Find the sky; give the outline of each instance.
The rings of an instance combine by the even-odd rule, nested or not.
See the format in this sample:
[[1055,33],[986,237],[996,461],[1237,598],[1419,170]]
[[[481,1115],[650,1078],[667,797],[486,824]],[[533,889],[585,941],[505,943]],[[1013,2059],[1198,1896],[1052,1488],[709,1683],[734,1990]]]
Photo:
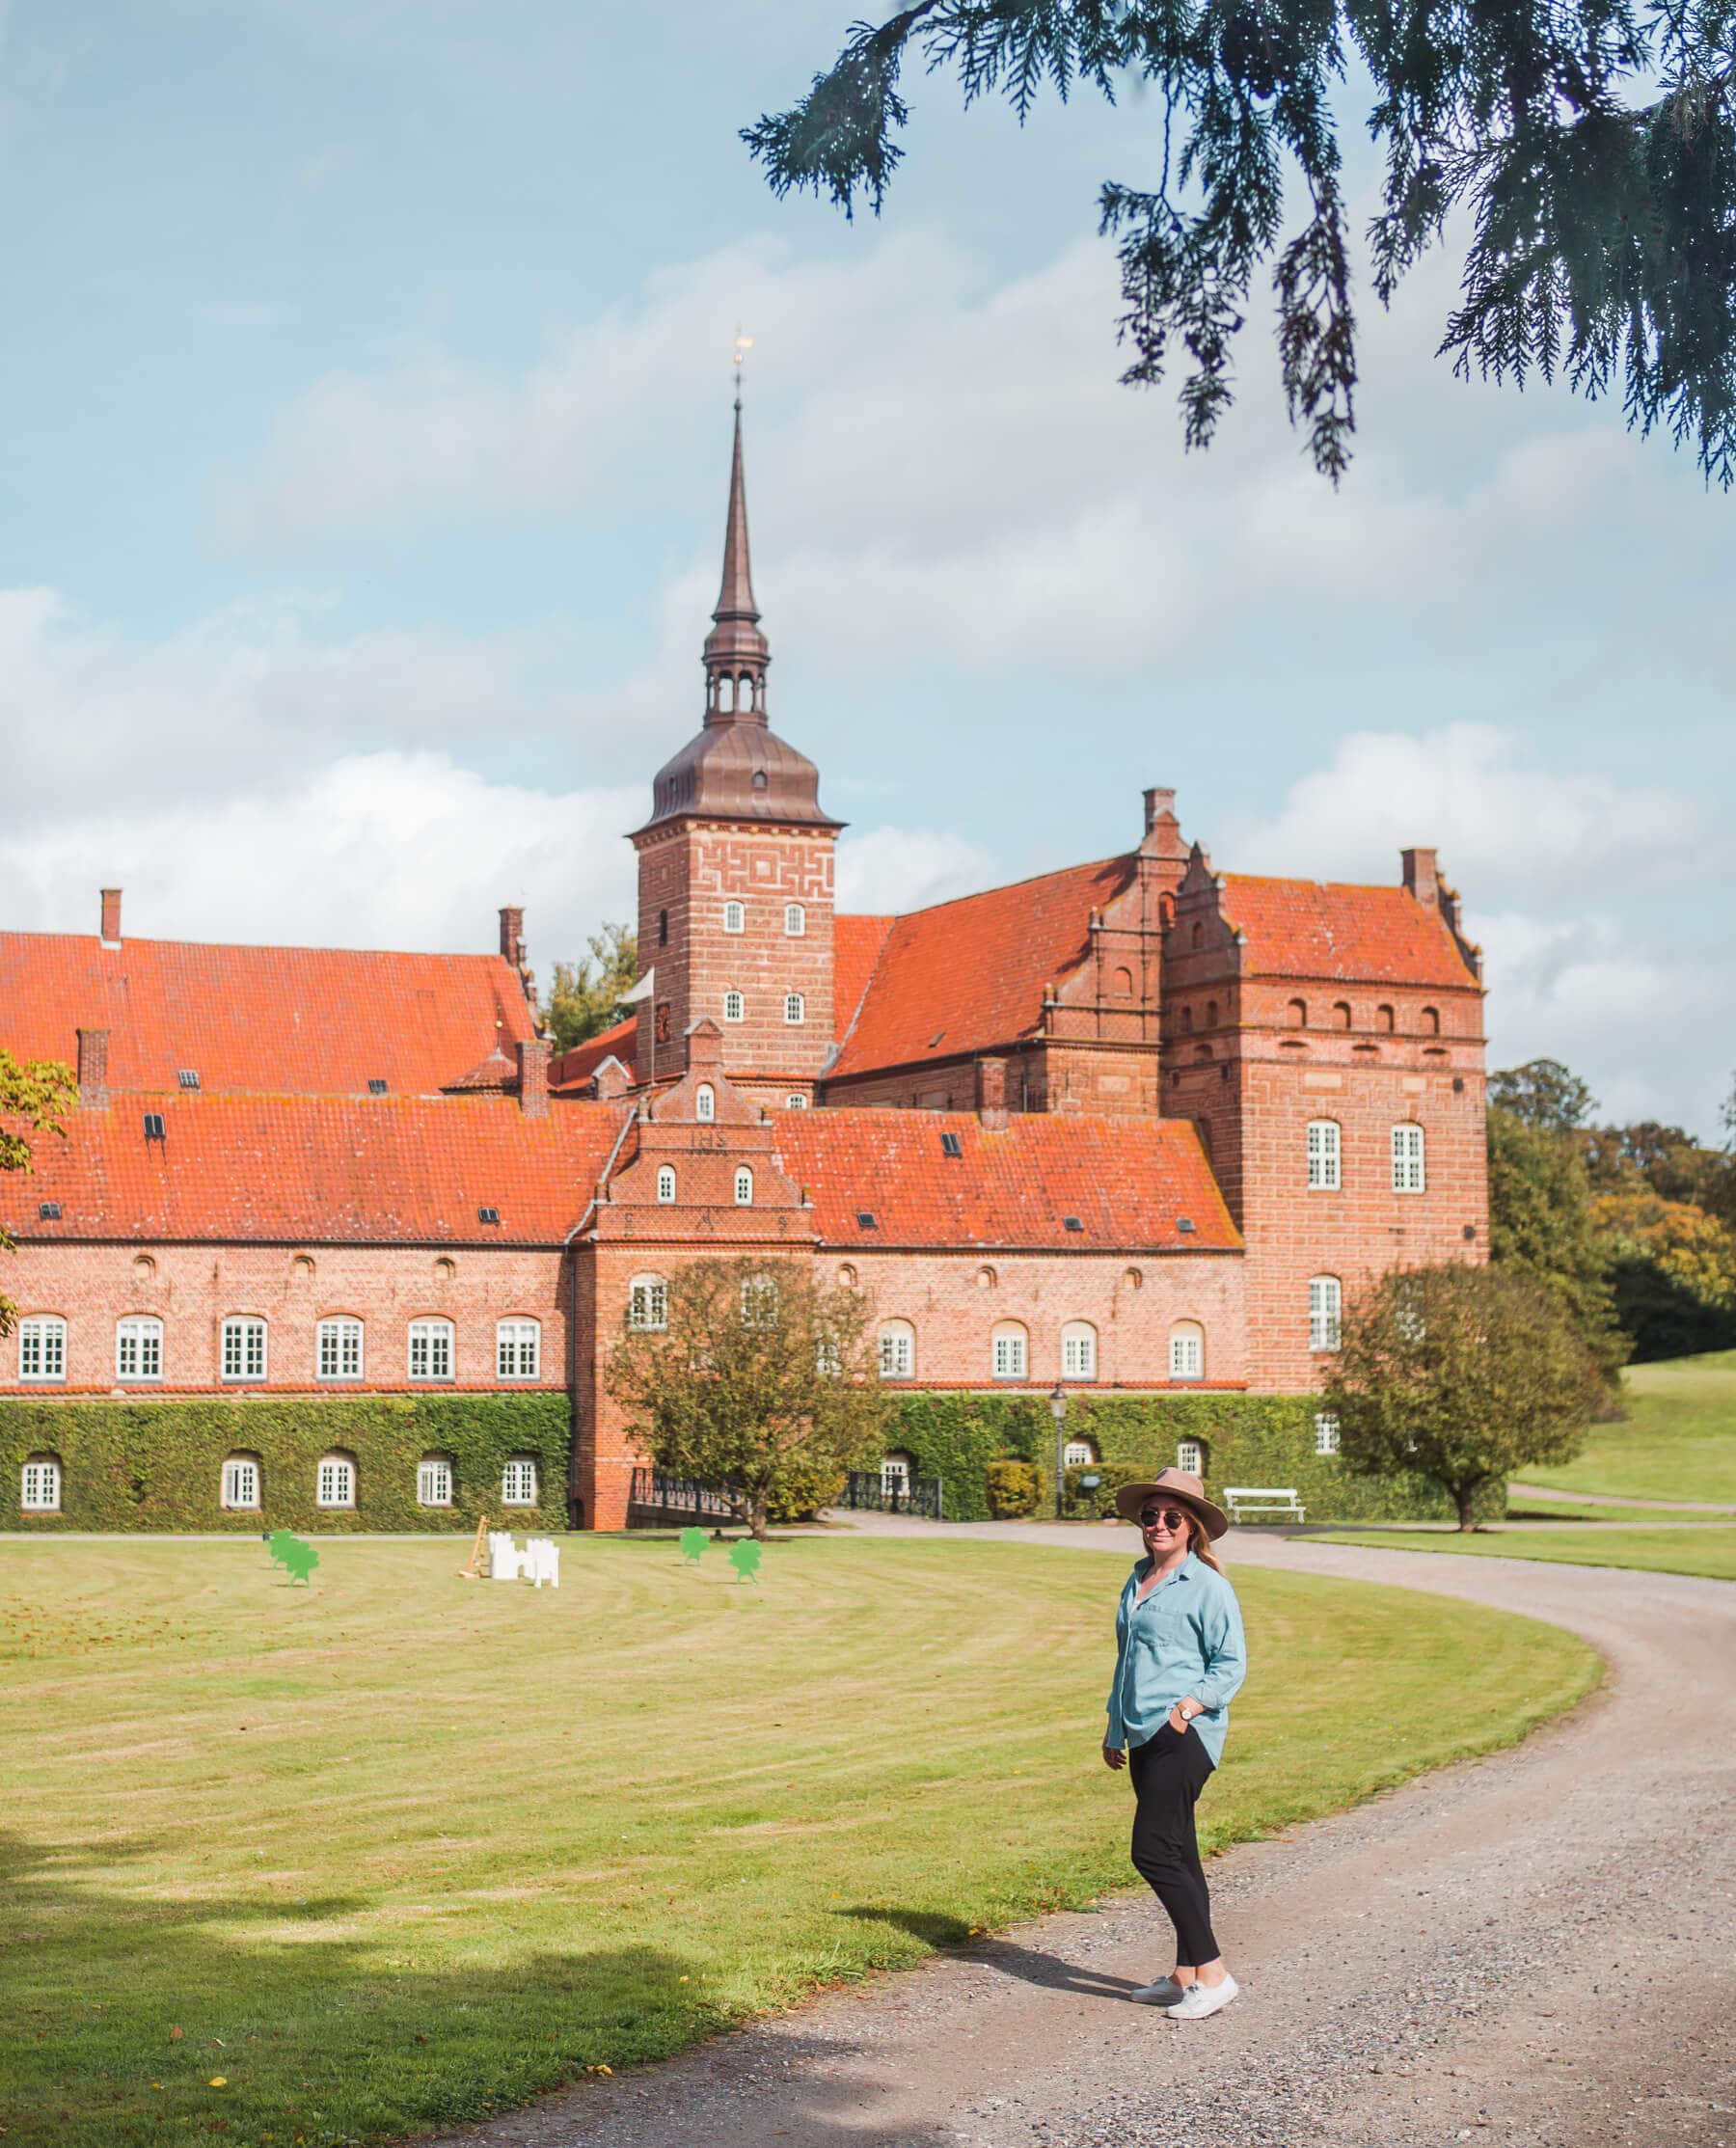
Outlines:
[[[143,937],[486,950],[501,903],[521,901],[539,974],[634,906],[631,847],[656,768],[695,730],[725,506],[732,334],[752,336],[744,391],[756,586],[773,650],[772,721],[822,768],[822,801],[842,819],[840,905],[893,911],[1132,846],[1146,785],[1174,785],[1183,828],[1223,869],[1394,882],[1401,845],[1434,844],[1486,956],[1491,1066],[1558,1056],[1589,1080],[1607,1118],[1662,1117],[1714,1139],[1736,1064],[1728,946],[1736,917],[1736,501],[1707,491],[1691,458],[1559,389],[1460,382],[1434,353],[1457,286],[1454,257],[1432,255],[1384,314],[1363,282],[1357,459],[1337,493],[1315,475],[1284,420],[1262,291],[1242,342],[1238,402],[1209,453],[1183,453],[1173,394],[1118,387],[1116,264],[1095,231],[1098,185],[1153,177],[1160,119],[1147,99],[1044,106],[1027,127],[917,75],[907,159],[879,220],[770,195],[736,130],[799,94],[860,8],[778,0],[665,0],[607,12],[557,0],[0,0],[0,926],[93,932],[99,884],[124,885],[126,932]],[[1346,105],[1351,188],[1366,214],[1372,181],[1353,97]]]

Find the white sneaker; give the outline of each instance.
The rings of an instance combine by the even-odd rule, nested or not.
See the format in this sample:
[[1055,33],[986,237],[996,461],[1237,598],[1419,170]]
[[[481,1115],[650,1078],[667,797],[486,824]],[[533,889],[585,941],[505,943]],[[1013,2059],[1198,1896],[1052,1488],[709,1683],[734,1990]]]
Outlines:
[[1126,1996],[1133,2001],[1167,2008],[1177,2003],[1191,1987],[1177,1983],[1172,1976],[1166,1975],[1151,1985],[1134,1990]]
[[1239,1988],[1233,1976],[1226,1974],[1222,1982],[1211,1987],[1198,1981],[1189,1987],[1179,2001],[1164,2010],[1172,2021],[1192,2021],[1207,2018],[1230,2004],[1238,1995]]

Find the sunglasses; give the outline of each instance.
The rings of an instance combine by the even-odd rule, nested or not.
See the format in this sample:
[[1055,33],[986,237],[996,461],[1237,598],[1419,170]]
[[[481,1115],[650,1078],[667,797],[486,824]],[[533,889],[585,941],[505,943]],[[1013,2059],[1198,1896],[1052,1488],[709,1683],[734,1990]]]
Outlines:
[[1142,1527],[1148,1528],[1160,1524],[1172,1532],[1180,1530],[1191,1518],[1185,1511],[1174,1508],[1159,1509],[1145,1509],[1141,1510],[1139,1518]]

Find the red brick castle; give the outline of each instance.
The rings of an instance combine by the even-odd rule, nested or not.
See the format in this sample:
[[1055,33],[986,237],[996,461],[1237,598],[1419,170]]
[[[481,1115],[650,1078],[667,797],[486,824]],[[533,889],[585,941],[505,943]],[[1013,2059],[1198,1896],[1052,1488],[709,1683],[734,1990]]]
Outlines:
[[[1300,1396],[1314,1385],[1345,1292],[1387,1266],[1486,1255],[1480,963],[1429,849],[1405,850],[1397,885],[1343,885],[1224,873],[1181,834],[1172,791],[1147,791],[1138,843],[1125,854],[896,917],[834,914],[832,859],[841,826],[822,808],[816,767],[769,725],[769,649],[752,588],[738,409],[721,589],[704,650],[703,723],[653,780],[650,816],[637,830],[640,998],[631,1019],[552,1064],[538,1025],[519,910],[502,910],[497,955],[438,956],[152,941],[123,936],[120,891],[104,891],[98,935],[0,934],[0,1046],[77,1066],[80,1101],[65,1140],[40,1139],[35,1176],[0,1178],[0,1213],[21,1241],[0,1279],[24,1317],[0,1350],[1,1421],[14,1454],[4,1526],[75,1522],[93,1401],[125,1407],[129,1438],[149,1441],[151,1402],[227,1400],[210,1464],[208,1527],[368,1515],[374,1484],[394,1471],[391,1513],[529,1509],[606,1529],[624,1524],[636,1454],[604,1391],[601,1367],[624,1321],[661,1321],[668,1278],[700,1253],[810,1263],[873,1293],[887,1374],[920,1392]],[[366,1429],[283,1460],[251,1428],[270,1401],[429,1398],[537,1399],[539,1435],[502,1433],[482,1483],[439,1447],[368,1452]]]

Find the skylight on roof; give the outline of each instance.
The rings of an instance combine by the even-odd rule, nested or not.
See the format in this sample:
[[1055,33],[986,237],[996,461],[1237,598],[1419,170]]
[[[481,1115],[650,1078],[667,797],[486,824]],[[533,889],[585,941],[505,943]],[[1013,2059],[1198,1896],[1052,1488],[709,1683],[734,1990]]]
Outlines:
[[386,1079],[382,1077],[370,1077],[367,1082],[368,1094],[375,1096],[382,1096],[388,1092],[388,1084]]
[[1196,1225],[1190,1217],[1181,1216],[1177,1218],[1177,1228],[1179,1232],[1188,1234],[1196,1233]]
[[945,1156],[956,1158],[963,1157],[962,1142],[958,1133],[949,1131],[941,1132],[940,1140],[942,1153]]
[[859,1228],[863,1230],[873,1230],[878,1228],[877,1215],[872,1211],[857,1211],[856,1220]]
[[62,1216],[61,1203],[53,1201],[44,1201],[39,1204],[39,1219],[43,1220],[60,1220]]
[[939,1045],[945,1034],[944,1029],[938,1031],[930,1039],[928,1048],[934,1048]]
[[1082,1219],[1075,1215],[1068,1215],[1063,1218],[1064,1229],[1071,1233],[1082,1233],[1084,1228]]
[[501,1220],[499,1208],[484,1206],[477,1209],[477,1219],[480,1224],[498,1226]]
[[164,1117],[161,1113],[148,1112],[143,1115],[144,1136],[148,1142],[152,1140],[164,1141],[166,1137]]
[[196,1069],[182,1068],[177,1071],[177,1078],[180,1089],[192,1091],[200,1088],[200,1074]]

